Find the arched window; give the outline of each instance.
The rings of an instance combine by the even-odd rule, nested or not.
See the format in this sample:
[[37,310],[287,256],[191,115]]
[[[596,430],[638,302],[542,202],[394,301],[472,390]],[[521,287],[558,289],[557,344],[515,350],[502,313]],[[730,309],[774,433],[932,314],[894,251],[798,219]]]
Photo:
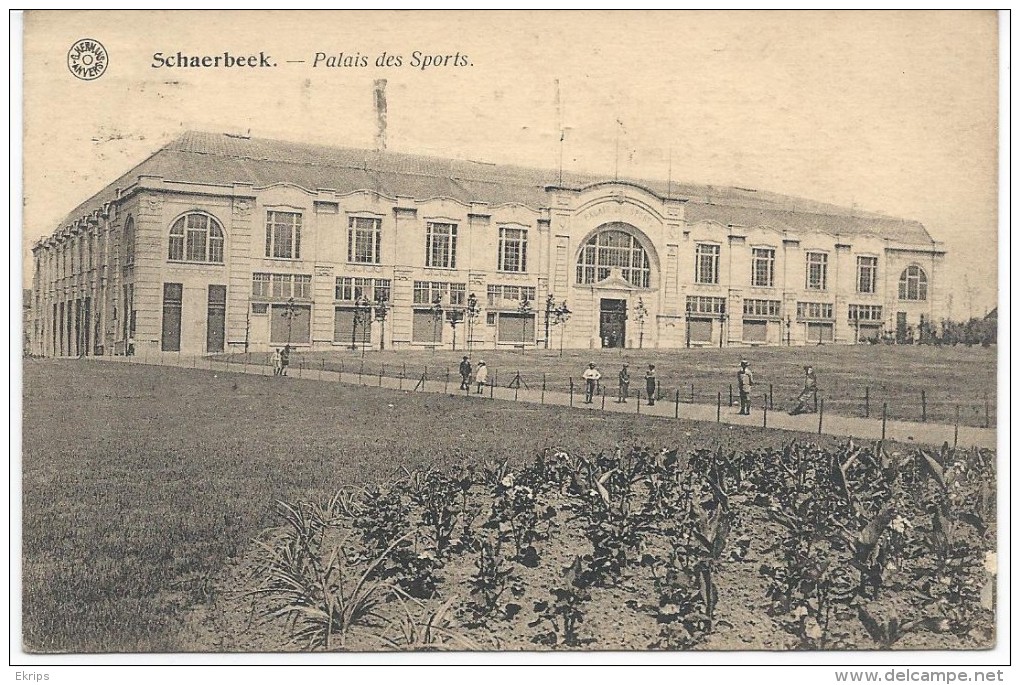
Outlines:
[[902,273],[899,282],[899,300],[918,300],[922,301],[927,299],[927,277],[924,271],[918,266],[913,265],[906,268]]
[[135,223],[133,217],[129,216],[125,222],[123,252],[124,250],[124,266],[133,265],[135,256]]
[[170,230],[168,260],[173,261],[223,263],[224,255],[224,233],[218,222],[209,215],[195,212],[184,215],[175,221]]
[[577,284],[590,284],[599,282],[608,278],[613,268],[619,268],[623,278],[636,287],[645,288],[650,287],[650,261],[648,255],[637,239],[629,233],[620,230],[609,229],[598,232],[582,247],[577,264]]

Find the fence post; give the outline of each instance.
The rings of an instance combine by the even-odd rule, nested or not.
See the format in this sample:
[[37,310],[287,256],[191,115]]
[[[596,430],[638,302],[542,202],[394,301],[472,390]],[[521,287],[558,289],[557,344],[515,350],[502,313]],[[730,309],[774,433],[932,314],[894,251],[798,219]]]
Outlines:
[[690,400],[691,403],[693,404],[695,400],[695,388],[694,383],[691,383]]
[[636,400],[636,413],[640,415],[641,397],[641,392],[640,387],[637,391]]
[[717,392],[717,416],[716,418],[717,422],[721,422],[721,392]]
[[958,442],[959,427],[960,417],[960,408],[958,404],[955,407],[955,413],[954,436],[953,449],[956,450]]
[[402,386],[405,375],[406,367],[406,363],[402,363],[401,371],[398,377],[398,389],[402,389]]
[[870,418],[870,387],[866,385],[865,392],[865,418]]
[[924,423],[927,419],[926,396],[924,388],[923,390],[922,388],[921,393],[922,422]]
[[767,397],[764,398],[763,415],[763,428],[767,428],[768,408],[768,404]]
[[364,359],[361,360],[359,371],[359,385],[362,384],[362,379],[364,371]]
[[881,438],[884,443],[886,436],[887,409],[887,402],[883,402],[882,417],[882,434]]
[[990,427],[990,409],[989,404],[988,393],[986,390],[984,394],[985,406],[985,421],[984,426],[986,429]]
[[732,408],[733,402],[733,388],[732,384],[733,383],[729,384],[729,393],[728,406]]
[[824,399],[822,399],[819,406],[818,423],[818,434],[821,435],[822,433],[823,420],[824,410]]
[[573,384],[572,377],[570,377],[569,380],[569,394],[570,398],[569,402],[569,406],[573,407]]
[[675,418],[679,418],[680,389],[677,389],[675,395]]
[[814,411],[818,411],[819,406],[818,401],[819,403],[818,396],[818,390],[816,386],[813,392],[813,405]]
[[325,366],[325,361],[324,356],[320,361],[320,372],[324,372]]
[[768,401],[768,405],[770,409],[774,409],[773,402],[773,384],[771,383],[769,384]]
[[516,384],[514,388],[514,402],[518,401],[519,388],[519,384]]
[[444,385],[444,394],[448,394],[448,388],[450,376],[450,372],[449,367],[446,367],[446,373]]
[[546,375],[547,374],[543,373],[542,385],[541,400],[540,404],[544,405],[544,400],[546,388]]
[[490,382],[490,399],[494,399],[494,398],[495,376]]
[[601,408],[603,412],[605,409],[605,400],[606,396],[604,391],[602,392],[601,393]]
[[385,364],[382,364],[379,374],[379,377],[378,382],[380,388],[382,385],[382,379],[384,375],[385,371]]

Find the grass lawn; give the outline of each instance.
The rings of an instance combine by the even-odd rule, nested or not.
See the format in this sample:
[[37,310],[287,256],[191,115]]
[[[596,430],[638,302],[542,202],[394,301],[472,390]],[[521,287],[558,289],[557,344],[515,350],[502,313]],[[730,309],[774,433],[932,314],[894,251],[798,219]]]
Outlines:
[[[384,480],[400,469],[510,459],[519,464],[547,447],[585,453],[626,445],[744,448],[778,446],[796,437],[831,445],[832,439],[760,429],[588,412],[365,387],[355,388],[292,378],[283,383],[271,378],[193,370],[85,361],[26,360],[24,368],[23,481],[23,641],[26,652],[183,651],[191,644],[183,641],[179,620],[186,608],[202,602],[213,574],[242,553],[254,535],[272,522],[274,500],[320,499],[345,484]],[[560,361],[531,355],[524,358],[556,365]]]
[[[742,358],[750,360],[757,385],[754,401],[758,407],[771,384],[776,409],[788,409],[803,386],[803,365],[810,363],[816,367],[820,399],[824,399],[826,412],[846,416],[864,416],[866,392],[871,416],[881,416],[883,402],[888,404],[888,418],[922,421],[922,389],[925,394],[925,417],[930,422],[953,423],[958,405],[962,425],[983,426],[987,418],[990,425],[995,426],[997,349],[976,347],[892,346],[826,346],[799,347],[701,348],[675,350],[564,350],[562,357],[557,350],[502,351],[482,350],[471,352],[472,361],[484,360],[501,385],[506,385],[518,371],[530,387],[540,387],[545,373],[547,388],[565,391],[572,376],[576,385],[588,361],[596,361],[608,386],[615,389],[621,363],[630,363],[632,393],[643,386],[643,375],[648,363],[655,363],[660,386],[671,398],[679,388],[683,401],[691,401],[692,383],[695,402],[714,404],[719,391],[726,402]],[[408,377],[419,378],[426,369],[429,378],[456,377],[458,363],[466,352],[447,350],[371,350],[364,353],[340,349],[328,352],[296,353],[291,365],[318,368],[356,370],[364,363],[365,373],[397,376],[404,369]],[[266,364],[266,355],[250,355],[251,360]],[[241,361],[244,355],[223,355],[223,359]]]

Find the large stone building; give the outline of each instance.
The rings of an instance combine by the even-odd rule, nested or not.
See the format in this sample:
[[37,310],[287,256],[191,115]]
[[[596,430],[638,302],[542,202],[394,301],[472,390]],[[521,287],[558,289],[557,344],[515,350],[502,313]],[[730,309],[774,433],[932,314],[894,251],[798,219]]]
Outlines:
[[367,345],[390,348],[471,346],[655,347],[853,343],[884,335],[905,340],[939,314],[944,251],[921,224],[750,189],[607,178],[394,153],[329,147],[192,132],[170,143],[74,210],[52,235],[34,246],[32,346],[35,354],[57,355],[264,350],[286,344],[319,349]]

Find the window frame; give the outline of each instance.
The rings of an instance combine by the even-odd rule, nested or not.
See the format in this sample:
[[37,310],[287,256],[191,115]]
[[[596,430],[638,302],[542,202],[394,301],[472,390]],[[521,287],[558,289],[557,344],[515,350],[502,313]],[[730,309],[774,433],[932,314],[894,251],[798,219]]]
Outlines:
[[[456,269],[458,226],[457,222],[445,221],[436,221],[428,220],[426,224],[425,267],[439,269]],[[443,239],[445,246],[437,243],[437,239]],[[446,230],[441,233],[435,229],[442,227]]]
[[[497,270],[502,272],[515,273],[527,273],[527,250],[529,229],[523,226],[507,225],[498,227],[498,237]],[[517,249],[511,260],[508,252],[511,247]],[[506,234],[513,231],[519,236],[511,238]]]
[[[776,248],[769,246],[755,246],[751,248],[751,287],[775,288],[775,276]],[[765,283],[758,282],[758,277],[759,273],[758,266],[763,260],[767,265],[767,278]],[[758,253],[769,253],[766,255],[761,255]]]
[[[347,233],[347,262],[353,264],[381,264],[382,239],[382,218],[373,216],[349,215]],[[366,237],[371,244],[370,253],[365,259],[359,259],[358,240]],[[372,222],[372,227],[359,226],[359,222]]]
[[[266,209],[266,231],[265,258],[295,261],[301,259],[301,230],[303,226],[303,212],[299,210]],[[278,235],[278,229],[289,228],[290,232],[285,245],[283,240]],[[276,220],[277,215],[282,216],[288,216],[292,218],[289,226],[281,221]],[[277,254],[279,246],[279,252],[286,252],[290,254]]]
[[[695,244],[695,283],[701,285],[718,285],[720,281],[720,269],[721,247],[720,243],[700,242]],[[706,279],[704,272],[706,265],[710,272]]]
[[[857,274],[856,285],[856,292],[859,294],[877,294],[878,257],[874,255],[858,255],[856,259]],[[870,272],[870,281],[867,289],[862,288],[863,277],[866,270]],[[871,264],[864,264],[865,260],[870,260]]]
[[[916,302],[927,301],[928,279],[926,272],[919,264],[911,264],[902,271],[898,284],[898,300]],[[915,288],[913,297],[911,295],[911,284]]]
[[[575,263],[575,284],[580,285],[591,285],[602,281],[609,277],[613,268],[619,268],[624,279],[636,288],[647,289],[651,288],[652,261],[648,251],[638,237],[614,224],[609,224],[600,228],[583,243],[578,251]],[[611,244],[621,237],[626,237],[627,245]],[[635,256],[639,263],[635,266]]]
[[[178,216],[171,222],[168,238],[167,261],[173,263],[209,264],[220,265],[225,264],[225,232],[220,221],[209,213],[198,210],[186,212]],[[192,235],[202,236],[202,256],[200,259],[193,251]],[[192,226],[192,218],[201,218],[204,222],[204,226]]]
[[[823,251],[813,250],[805,252],[805,289],[813,291],[826,292],[828,289],[827,277],[828,253]],[[812,285],[812,267],[818,267],[818,273],[819,277],[816,284]],[[811,258],[820,258],[815,261]]]

